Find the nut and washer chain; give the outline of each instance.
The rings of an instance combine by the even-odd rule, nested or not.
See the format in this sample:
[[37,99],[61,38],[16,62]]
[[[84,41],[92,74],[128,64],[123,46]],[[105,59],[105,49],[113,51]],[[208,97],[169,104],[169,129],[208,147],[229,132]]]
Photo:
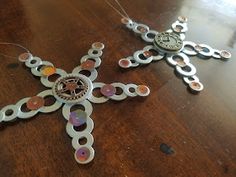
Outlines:
[[[24,119],[28,119],[34,116],[38,113],[49,113],[58,110],[61,106],[63,115],[67,122],[66,131],[72,139],[72,145],[75,150],[74,156],[76,161],[81,164],[86,164],[90,162],[94,159],[95,153],[93,147],[94,140],[92,134],[91,134],[94,128],[94,123],[91,117],[90,117],[93,111],[92,103],[104,103],[110,99],[120,101],[128,97],[140,96],[144,97],[149,95],[150,91],[148,87],[144,85],[127,84],[127,85],[120,83],[105,84],[100,82],[93,82],[98,76],[97,68],[101,65],[101,57],[103,53],[104,44],[100,42],[95,42],[89,50],[87,55],[83,56],[80,60],[80,65],[73,69],[72,73],[68,73],[61,69],[55,68],[53,64],[47,61],[43,61],[38,57],[33,56],[31,53],[24,53],[20,55],[18,59],[31,69],[32,74],[40,78],[42,84],[49,89],[40,93],[35,96],[22,99],[15,104],[6,106],[0,110],[0,122],[6,122],[13,121],[17,118]],[[47,107],[46,103],[46,97],[55,97],[55,102]],[[99,87],[102,97],[98,97],[94,96],[93,91]],[[54,75],[60,75],[55,81],[50,81],[50,77]],[[82,108],[74,111],[73,107],[79,104]],[[89,74],[89,76],[83,75],[84,71]],[[118,92],[121,88],[122,93]]]
[[121,19],[121,22],[126,25],[127,28],[131,30],[138,35],[140,35],[143,40],[149,44],[141,50],[136,51],[133,55],[125,58],[120,59],[118,63],[121,68],[131,68],[151,63],[152,61],[156,61],[161,60],[165,58],[169,65],[175,68],[176,73],[182,76],[184,83],[188,85],[188,87],[192,93],[198,93],[204,89],[203,85],[195,74],[196,74],[196,70],[195,66],[191,64],[188,56],[194,56],[196,55],[201,58],[208,58],[212,57],[216,59],[226,60],[231,58],[231,54],[225,50],[218,50],[211,47],[205,44],[197,44],[193,42],[189,41],[185,41],[185,34],[188,30],[187,23],[188,19],[183,16],[179,16],[177,21],[172,24],[170,29],[164,32],[160,32],[150,29],[147,25],[138,23],[130,19],[125,17]]

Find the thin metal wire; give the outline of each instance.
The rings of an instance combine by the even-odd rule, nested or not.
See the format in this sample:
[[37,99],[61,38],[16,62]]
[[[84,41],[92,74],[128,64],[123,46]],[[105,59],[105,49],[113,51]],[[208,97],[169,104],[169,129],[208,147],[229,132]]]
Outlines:
[[[0,45],[10,45],[18,47],[24,50],[28,53],[30,53],[30,51],[25,47],[19,44],[6,42],[0,42]],[[14,59],[18,57],[19,56],[14,56],[8,55],[4,53],[0,52],[0,56],[1,55],[5,57],[11,58],[15,58]]]
[[128,14],[118,0],[115,0],[115,1],[119,6],[123,12],[127,17],[129,20],[130,18]]
[[121,16],[124,18],[126,18],[130,19],[126,12],[124,10],[120,3],[115,0],[116,4],[117,2],[123,12],[125,13],[123,15],[121,11],[119,11],[116,7],[115,9],[115,5],[114,7],[109,1],[105,0],[106,3],[114,10]]

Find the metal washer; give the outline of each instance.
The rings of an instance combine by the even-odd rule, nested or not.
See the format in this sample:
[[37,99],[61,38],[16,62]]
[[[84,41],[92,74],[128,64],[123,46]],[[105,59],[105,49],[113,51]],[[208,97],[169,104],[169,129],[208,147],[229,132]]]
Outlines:
[[50,62],[46,61],[42,61],[42,62],[39,66],[31,68],[31,73],[36,76],[41,77],[42,75],[40,71],[37,69],[41,66],[52,66],[54,65]]
[[[91,49],[88,51],[88,55],[91,57],[96,58],[101,57],[103,53],[102,50],[95,49]],[[94,51],[96,51],[96,54],[94,54]]]
[[198,82],[200,81],[198,77],[195,75],[188,77],[183,77],[184,82],[187,84],[188,84],[193,81]]
[[149,31],[149,27],[147,25],[143,24],[136,24],[135,26],[134,24],[133,31],[136,33],[141,34],[143,33],[139,31],[138,28],[138,27],[142,27],[146,29],[148,30],[146,31]]
[[27,119],[32,117],[36,115],[39,111],[40,110],[32,110],[28,112],[23,112],[21,109],[24,104],[27,103],[30,98],[31,97],[26,97],[28,98],[24,98],[17,102],[16,106],[17,106],[19,112],[18,113],[18,117],[23,119]]
[[176,69],[178,73],[184,76],[192,76],[196,74],[196,68],[194,67],[195,66],[190,63],[189,62],[186,66],[190,67],[191,70],[189,71],[184,71],[183,68],[177,65],[176,64]]
[[87,164],[93,160],[95,155],[95,153],[94,149],[90,146],[80,146],[79,148],[85,147],[89,149],[90,152],[90,156],[87,160],[82,162],[77,159],[76,156],[76,150],[74,156],[76,161],[80,164]]
[[172,24],[172,30],[174,30],[177,26],[181,26],[182,27],[181,32],[182,33],[187,32],[188,31],[188,27],[187,27],[186,23],[181,23],[178,21],[176,21],[176,22]]
[[214,50],[209,46],[205,44],[199,44],[200,47],[205,48],[209,51],[203,51],[205,50],[200,51],[199,54],[200,55],[204,57],[210,57],[214,54]]
[[[60,108],[61,107],[63,103],[59,101],[56,99],[55,103],[53,105],[49,106],[45,106],[38,110],[41,112],[44,113],[48,113],[53,112]],[[45,98],[46,97],[51,96],[55,97],[52,91],[53,90],[46,90],[42,92],[37,95],[38,96]]]
[[92,113],[93,109],[92,105],[89,101],[85,100],[82,102],[71,104],[65,104],[62,109],[62,113],[65,119],[68,120],[69,120],[70,115],[71,111],[71,108],[76,105],[82,105],[85,109],[86,114],[87,112],[87,116],[90,116]]
[[92,81],[93,81],[98,77],[98,73],[96,69],[90,70],[84,70],[80,67],[82,66],[77,66],[79,67],[74,68],[72,72],[74,74],[80,74],[81,71],[85,71],[90,72],[90,76],[87,77]]
[[80,136],[81,133],[86,132],[90,133],[92,132],[94,128],[94,124],[93,120],[89,117],[87,119],[86,125],[87,125],[85,129],[86,130],[81,131],[77,131],[75,130],[73,125],[69,122],[67,122],[66,129],[67,132],[69,136],[73,138],[74,137]]
[[144,60],[139,57],[142,53],[143,54],[144,51],[142,50],[138,50],[140,51],[136,51],[133,56],[134,59],[139,63],[144,64],[148,64],[152,62],[153,58],[153,56],[150,57]]
[[85,132],[81,133],[79,134],[81,135],[73,137],[72,141],[72,145],[74,149],[78,149],[81,145],[82,146],[80,143],[79,145],[79,140],[83,138],[86,138],[87,141],[86,144],[83,145],[84,146],[92,146],[94,142],[94,139],[91,133]]
[[5,116],[1,110],[0,111],[0,124],[3,120],[4,121]]
[[[149,30],[149,31],[141,35],[142,39],[147,42],[152,43],[154,41],[155,37],[158,33],[157,31],[153,30]],[[147,35],[151,35],[149,34],[154,35],[154,37],[152,38]]]
[[30,68],[33,68],[38,66],[41,65],[42,61],[39,57],[34,57],[30,59],[25,62],[25,65]]
[[[197,55],[197,53],[194,49],[194,47],[197,45],[193,42],[189,41],[184,41],[183,44],[184,48],[183,48],[182,52],[188,55],[193,56]],[[187,47],[186,49],[187,45],[188,47],[189,45],[192,50],[189,50]]]
[[212,56],[213,58],[220,59],[221,57],[220,52],[222,51],[214,49],[213,48],[214,52]]
[[129,67],[136,67],[140,65],[133,57],[134,56],[130,56],[125,59],[132,61],[131,62],[131,66]]
[[[109,99],[109,98],[104,96],[98,97],[96,97],[92,94],[90,98],[87,99],[93,103],[104,103],[108,101]],[[93,90],[98,88],[102,88],[105,84],[100,82],[96,82],[94,83],[93,84]]]
[[186,64],[190,63],[190,60],[188,56],[183,53],[179,53],[175,55],[172,55],[166,58],[168,63],[172,65],[172,66],[176,66],[178,64],[177,61],[176,62],[173,58],[176,56],[178,56],[183,59],[183,60]]
[[95,61],[95,68],[99,67],[101,64],[101,58],[97,57],[92,57],[88,55],[86,55],[82,57],[80,61],[82,63],[88,60],[89,59],[91,59]]
[[[49,76],[44,76],[40,78],[41,83],[45,86],[49,88],[52,88],[55,82],[53,82],[49,81]],[[68,74],[64,71],[65,70],[59,69],[57,67],[55,74],[61,75],[59,76],[62,77]]]
[[[133,97],[138,96],[138,95],[135,90],[136,90],[136,89],[138,86],[134,84],[127,84],[126,86],[125,84],[125,88],[124,91],[127,96]],[[133,88],[134,90],[134,92],[131,92],[130,89]]]
[[161,53],[157,50],[156,49],[153,45],[149,45],[145,47],[144,46],[143,50],[146,51],[154,50],[159,54],[154,56],[153,54],[152,58],[153,56],[153,61],[157,61],[163,59],[165,55]]
[[[2,111],[4,118],[3,122],[4,121],[11,121],[17,118],[19,112],[17,106],[15,105],[7,105],[9,106],[4,106],[6,107],[2,108],[1,112]],[[7,114],[6,116],[6,112],[9,110],[11,110],[13,113],[12,114],[8,116]]]
[[127,98],[127,96],[124,91],[125,89],[125,85],[122,83],[112,83],[111,85],[115,86],[113,87],[118,87],[122,89],[123,93],[119,95],[116,94],[110,97],[110,99],[119,101],[123,100]]

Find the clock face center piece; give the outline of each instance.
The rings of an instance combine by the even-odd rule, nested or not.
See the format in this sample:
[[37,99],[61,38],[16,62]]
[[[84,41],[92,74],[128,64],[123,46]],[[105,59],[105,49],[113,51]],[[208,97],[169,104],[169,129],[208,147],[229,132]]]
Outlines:
[[154,42],[154,46],[162,52],[167,53],[176,53],[180,51],[183,47],[183,42],[180,37],[180,36],[174,33],[162,32],[163,33],[158,33],[155,37]]

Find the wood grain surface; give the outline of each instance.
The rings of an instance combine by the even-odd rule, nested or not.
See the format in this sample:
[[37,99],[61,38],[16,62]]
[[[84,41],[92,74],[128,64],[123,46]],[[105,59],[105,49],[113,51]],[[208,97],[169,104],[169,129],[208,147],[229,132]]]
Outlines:
[[[234,0],[126,0],[120,1],[133,19],[148,25],[158,31],[163,31],[169,28],[179,15],[188,16],[188,25],[187,40],[208,44],[212,47],[231,51],[233,58],[226,62],[214,59],[205,60],[192,57],[191,62],[197,67],[198,75],[205,87],[204,91],[198,95],[189,94],[181,79],[175,76],[173,69],[164,60],[147,66],[124,71],[120,70],[117,63],[120,58],[131,55],[137,50],[142,48],[146,45],[141,39],[130,32],[120,23],[120,17],[102,0],[0,0],[0,42],[14,42],[26,46],[34,55],[51,62],[56,66],[69,72],[80,62],[80,58],[85,55],[93,42],[101,40],[106,46],[97,81],[108,83],[116,82],[146,84],[151,88],[151,95],[145,99],[132,98],[119,102],[109,102],[92,106],[94,110],[92,116],[95,123],[94,134],[96,155],[94,161],[87,165],[78,165],[74,159],[71,141],[65,131],[66,122],[62,116],[61,109],[51,114],[39,114],[33,118],[26,121],[21,120],[11,123],[1,123],[0,128],[0,177],[167,177],[236,177],[236,62],[235,58],[236,54],[235,46],[236,36],[236,4]],[[32,76],[29,70],[15,59],[0,56],[0,107],[10,104],[14,104],[22,98],[36,95],[45,89],[36,77]],[[10,46],[0,45],[0,51],[15,56],[23,51]]]

